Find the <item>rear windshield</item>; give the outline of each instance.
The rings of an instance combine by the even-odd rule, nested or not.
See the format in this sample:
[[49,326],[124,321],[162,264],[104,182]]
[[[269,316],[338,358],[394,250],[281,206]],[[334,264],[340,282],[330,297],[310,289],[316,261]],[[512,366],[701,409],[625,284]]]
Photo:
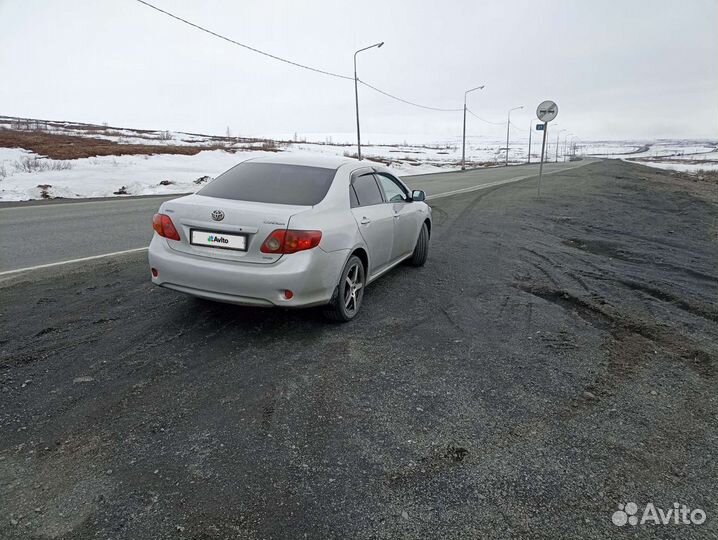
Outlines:
[[197,193],[204,196],[246,201],[279,204],[311,206],[317,204],[325,197],[335,174],[335,169],[284,164],[244,162],[234,167],[221,175]]

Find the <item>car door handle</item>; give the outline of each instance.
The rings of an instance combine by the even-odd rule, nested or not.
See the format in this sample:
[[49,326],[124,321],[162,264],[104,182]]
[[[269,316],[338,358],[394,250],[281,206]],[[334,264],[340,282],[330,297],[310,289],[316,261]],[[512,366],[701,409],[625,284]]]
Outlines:
[[394,219],[399,219],[401,217],[400,213],[394,213]]
[[363,217],[360,222],[360,224],[365,225],[367,225],[371,223],[371,221],[369,218],[365,217]]

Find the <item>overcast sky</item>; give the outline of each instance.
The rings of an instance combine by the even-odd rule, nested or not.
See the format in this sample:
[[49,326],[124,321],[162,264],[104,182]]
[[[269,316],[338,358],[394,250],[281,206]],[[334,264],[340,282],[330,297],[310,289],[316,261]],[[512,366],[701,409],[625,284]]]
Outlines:
[[[540,101],[553,98],[559,105],[558,123],[583,139],[718,137],[718,0],[528,1],[434,0],[372,1],[312,0],[148,0],[158,6],[236,40],[301,63],[352,76],[352,54],[358,48],[382,40],[386,46],[359,54],[359,77],[388,92],[416,102],[447,108],[462,107],[464,90],[485,83],[486,89],[469,95],[469,107],[488,121],[503,122],[510,107],[525,105],[525,109],[511,113],[516,125],[528,129]],[[38,118],[83,121],[144,128],[223,133],[228,125],[235,135],[294,133],[352,133],[355,128],[353,82],[312,73],[275,61],[214,38],[131,0],[0,0],[0,114]],[[365,88],[359,88],[363,133],[398,133],[408,138],[449,137],[461,134],[461,113],[425,111],[396,102]],[[485,124],[469,116],[468,134],[501,137],[506,127]]]

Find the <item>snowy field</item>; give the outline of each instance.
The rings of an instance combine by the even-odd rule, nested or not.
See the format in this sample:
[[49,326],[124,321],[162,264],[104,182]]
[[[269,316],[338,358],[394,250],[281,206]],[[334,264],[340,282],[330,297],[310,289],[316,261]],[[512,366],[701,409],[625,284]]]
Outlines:
[[[53,160],[20,148],[0,148],[0,202],[43,198],[76,198],[192,192],[233,165],[253,157],[277,154],[261,149],[268,138],[279,142],[273,145],[281,153],[343,156],[354,157],[356,150],[352,133],[314,134],[275,134],[255,139],[161,131],[147,131],[59,122],[41,122],[25,126],[0,121],[0,128],[36,130],[45,133],[90,137],[126,144],[156,145],[161,153],[161,146],[211,146],[224,148],[201,151],[194,155],[159,153],[147,155],[120,155],[61,160]],[[362,137],[366,142],[362,149],[365,158],[387,165],[400,176],[458,170],[461,158],[461,138],[412,137],[408,135],[366,133]],[[656,167],[693,172],[703,169],[718,169],[718,141],[577,141],[575,149],[576,155],[623,159]],[[506,157],[504,138],[467,137],[466,166],[490,167],[504,165]],[[508,161],[514,165],[528,161],[528,131],[515,129],[512,134]],[[554,161],[570,160],[571,149],[562,138],[557,148],[554,139],[547,149],[547,160]],[[532,137],[531,162],[538,162],[540,150],[540,135]]]
[[[0,128],[19,129],[26,133],[40,133],[86,137],[113,141],[120,144],[139,144],[157,146],[160,153],[162,146],[220,146],[224,149],[205,150],[193,155],[159,153],[148,155],[116,155],[60,160],[54,160],[20,148],[0,148],[0,201],[13,201],[43,198],[80,198],[193,192],[208,181],[239,162],[258,156],[277,155],[275,151],[259,150],[267,138],[254,139],[212,136],[162,131],[143,131],[127,129],[58,122],[20,125],[0,120]],[[461,138],[442,140],[427,139],[416,142],[405,136],[368,133],[363,137],[366,142],[361,148],[365,159],[386,165],[399,176],[456,170],[460,167],[461,151]],[[353,134],[316,134],[306,135],[288,134],[271,137],[276,143],[271,145],[280,153],[355,157],[356,147],[351,142]],[[467,139],[466,160],[468,166],[499,166],[505,162],[505,142],[474,137]],[[524,163],[527,158],[527,141],[512,141],[509,157],[510,163]],[[533,144],[533,159],[537,161],[539,146]]]
[[[238,163],[254,157],[276,155],[276,152],[248,151],[235,153],[222,150],[202,151],[193,156],[170,154],[107,156],[58,161],[39,158],[37,166],[44,170],[24,171],[21,165],[38,157],[34,154],[25,150],[0,148],[0,201],[12,201],[34,199],[44,197],[82,198],[121,195],[142,195],[172,193],[185,193],[197,190],[206,182]],[[390,167],[399,175],[425,173],[448,170],[439,166],[422,164],[410,165],[397,162]],[[290,145],[281,153],[298,154],[337,154],[326,147],[314,147],[310,145]]]
[[[142,195],[172,193],[185,193],[197,190],[206,182],[240,162],[251,158],[278,154],[274,152],[210,150],[191,155],[166,154],[105,156],[67,160],[50,160],[21,149],[0,148],[0,201],[12,201],[34,199],[44,197],[82,198],[121,195]],[[409,161],[404,161],[406,150],[401,156],[386,164],[399,175],[428,173],[456,169],[455,165],[448,160],[429,163],[420,160],[432,151],[419,157],[408,154]],[[282,148],[281,153],[300,155],[342,155],[353,152],[353,148],[306,144],[288,144]],[[373,156],[387,156],[382,160],[387,162],[393,159],[392,153],[367,146],[363,151],[369,160]]]
[[647,141],[593,141],[582,145],[581,151],[584,155],[609,158],[617,158],[663,169],[694,173],[701,171],[713,171],[718,170],[718,139],[701,141],[669,140]]

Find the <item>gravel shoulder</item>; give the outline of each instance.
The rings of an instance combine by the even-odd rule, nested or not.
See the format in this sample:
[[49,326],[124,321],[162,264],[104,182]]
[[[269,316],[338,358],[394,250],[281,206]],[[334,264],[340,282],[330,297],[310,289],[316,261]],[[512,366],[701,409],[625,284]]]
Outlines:
[[631,537],[714,538],[718,536],[716,378],[718,365],[718,197],[715,186],[627,162],[602,161],[544,178],[540,200],[533,179],[433,201],[435,223],[428,264],[422,269],[400,267],[368,288],[362,315],[349,325],[326,324],[318,311],[260,310],[205,303],[150,285],[144,255],[131,255],[74,267],[22,274],[0,282],[0,538],[398,538],[613,538],[620,530],[610,522],[618,504],[630,501],[670,508],[675,500],[707,512],[703,526],[633,526]]

